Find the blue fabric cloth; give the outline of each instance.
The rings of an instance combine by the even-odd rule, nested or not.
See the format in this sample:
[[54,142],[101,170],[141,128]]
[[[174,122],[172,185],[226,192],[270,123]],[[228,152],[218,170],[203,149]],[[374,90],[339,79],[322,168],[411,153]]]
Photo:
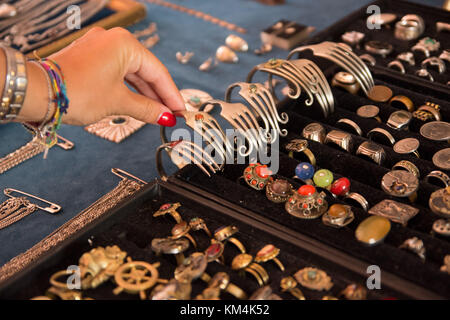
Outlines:
[[[155,151],[160,142],[158,126],[147,125],[122,143],[116,144],[87,133],[82,127],[63,126],[58,133],[77,144],[73,151],[65,151],[57,147],[52,148],[46,161],[39,155],[0,175],[0,188],[16,188],[59,204],[63,207],[63,211],[54,215],[38,211],[6,229],[0,230],[0,265],[29,248],[116,186],[119,178],[110,173],[111,168],[118,167],[128,171],[145,180],[149,181],[157,177],[155,162]],[[288,52],[275,48],[270,56],[258,57],[251,52],[260,46],[260,31],[280,19],[287,19],[316,27],[318,32],[346,15],[371,1],[367,0],[286,0],[286,4],[279,6],[266,6],[252,0],[194,0],[188,1],[172,0],[172,2],[205,12],[238,25],[247,29],[248,33],[240,36],[249,42],[250,52],[238,54],[240,60],[238,64],[221,64],[210,72],[204,73],[197,70],[198,66],[209,57],[214,55],[217,47],[223,44],[225,39],[231,32],[224,28],[171,9],[149,4],[147,18],[129,29],[133,31],[143,29],[152,21],[156,22],[161,40],[151,51],[166,65],[179,88],[195,88],[206,91],[216,98],[222,99],[228,85],[237,81],[244,81],[247,74],[253,66],[266,60],[271,57],[285,58]],[[0,125],[0,157],[8,154],[30,140],[30,135],[18,124]],[[196,53],[188,65],[180,65],[174,56],[177,51],[192,51]],[[438,6],[442,5],[442,0],[416,0],[415,2]],[[175,169],[166,157],[166,168]],[[1,194],[0,202],[7,198]]]

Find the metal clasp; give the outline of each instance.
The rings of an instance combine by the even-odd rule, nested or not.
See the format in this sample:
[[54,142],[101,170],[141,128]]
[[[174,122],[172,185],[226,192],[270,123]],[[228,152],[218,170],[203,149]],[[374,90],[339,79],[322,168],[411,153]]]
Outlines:
[[52,214],[59,212],[62,208],[62,207],[54,203],[50,202],[46,200],[30,194],[28,193],[23,192],[19,190],[11,188],[5,188],[4,190],[4,194],[9,197],[12,198],[16,198],[11,194],[14,192],[33,198],[40,201],[48,204],[50,206],[45,207],[37,206],[37,208]]
[[[73,149],[74,145],[74,143],[63,137],[59,135],[57,135],[58,140],[57,145],[63,149],[65,150],[69,150]],[[61,140],[63,141],[58,141]]]

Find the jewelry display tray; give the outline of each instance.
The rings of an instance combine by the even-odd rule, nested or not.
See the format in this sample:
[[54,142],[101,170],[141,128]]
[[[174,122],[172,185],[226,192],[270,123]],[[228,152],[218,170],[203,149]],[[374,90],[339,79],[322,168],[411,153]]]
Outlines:
[[[266,244],[273,244],[281,250],[278,257],[285,267],[285,272],[281,272],[272,260],[262,264],[269,274],[269,282],[273,291],[284,299],[295,299],[289,293],[280,291],[280,280],[304,267],[315,267],[325,271],[331,278],[334,284],[330,291],[315,291],[300,287],[307,299],[319,299],[324,295],[337,295],[348,285],[354,282],[365,286],[367,265],[361,262],[276,224],[270,226],[262,221],[238,213],[234,210],[167,182],[156,180],[144,187],[132,197],[124,201],[76,234],[68,238],[50,251],[41,256],[30,265],[0,284],[0,299],[29,299],[35,296],[43,295],[50,286],[49,281],[51,275],[72,265],[76,265],[82,254],[98,246],[117,245],[133,259],[152,263],[160,262],[159,273],[161,279],[173,278],[176,263],[174,256],[156,256],[150,248],[151,240],[156,237],[167,237],[175,223],[171,216],[155,217],[151,216],[162,204],[180,202],[182,206],[177,210],[186,222],[195,217],[203,218],[211,232],[220,226],[233,225],[239,228],[239,232],[234,236],[246,247],[248,253],[253,255]],[[385,281],[380,290],[373,290],[368,293],[368,299],[380,299],[394,297],[401,299],[424,297],[433,298],[441,297],[390,274],[381,275]],[[206,272],[211,276],[221,271],[229,274],[232,282],[250,295],[259,288],[257,282],[249,274],[245,276],[231,269],[230,264],[233,257],[240,253],[233,245],[227,244],[224,251],[225,265],[215,262],[209,263]],[[123,293],[117,296],[112,293],[116,286],[111,279],[97,288],[83,291],[83,297],[98,299],[138,299],[138,295]],[[209,239],[203,231],[190,232],[197,242],[199,248],[195,250],[192,246],[185,252],[185,256],[195,251],[204,251],[209,246]],[[207,286],[200,278],[192,283],[192,298],[196,297]],[[232,295],[222,292],[221,299],[235,299]],[[403,288],[398,292],[395,287]]]
[[[422,123],[414,117],[408,131],[398,131],[387,126],[386,121],[391,113],[398,110],[387,103],[372,102],[361,93],[353,95],[339,88],[332,87],[335,103],[335,112],[324,120],[316,101],[311,107],[307,107],[301,97],[296,102],[285,98],[279,106],[280,112],[287,112],[290,121],[281,128],[286,128],[290,134],[280,140],[279,170],[276,177],[286,179],[297,189],[301,184],[293,178],[296,164],[309,160],[296,153],[295,159],[290,158],[283,146],[292,139],[302,138],[301,133],[305,126],[313,122],[320,122],[328,132],[334,129],[351,133],[354,144],[350,153],[331,145],[308,141],[310,149],[317,159],[316,170],[323,168],[331,170],[335,178],[346,177],[351,181],[351,192],[357,192],[364,196],[371,207],[386,198],[409,204],[408,199],[389,196],[381,188],[381,179],[399,160],[408,160],[416,165],[420,171],[420,184],[417,201],[412,205],[421,211],[407,223],[407,227],[392,222],[392,228],[384,243],[369,248],[355,239],[355,230],[361,221],[370,216],[355,203],[351,203],[356,219],[345,228],[337,229],[324,225],[320,219],[306,220],[296,218],[287,213],[283,204],[277,204],[268,200],[264,191],[256,191],[237,179],[242,175],[246,165],[226,165],[223,171],[215,174],[210,178],[193,165],[186,166],[169,178],[170,182],[197,193],[255,219],[261,219],[270,224],[278,224],[291,231],[313,239],[330,248],[334,248],[356,259],[380,266],[382,272],[388,272],[444,297],[450,298],[450,275],[440,271],[445,255],[450,254],[450,243],[448,238],[431,234],[433,222],[441,218],[429,209],[428,202],[431,193],[443,187],[425,182],[424,177],[433,170],[440,170],[448,175],[449,171],[437,168],[432,162],[432,157],[437,151],[449,147],[448,143],[428,140],[420,135],[419,130]],[[386,85],[393,90],[394,95],[405,95],[413,101],[416,108],[428,101],[439,104],[443,121],[450,121],[450,91],[446,85],[440,86],[413,76],[397,75],[395,71],[385,68],[370,68],[376,84]],[[361,142],[368,141],[366,135],[372,128],[383,128],[392,134],[396,141],[410,137],[420,140],[420,159],[413,155],[396,154],[388,141],[374,138],[375,142],[383,147],[386,153],[386,161],[380,166],[371,160],[354,155]],[[434,26],[434,18],[450,20],[450,13],[439,9],[401,1],[377,1],[383,12],[392,12],[400,16],[410,13],[420,14],[428,26]],[[307,45],[324,41],[340,41],[340,35],[354,27],[348,27],[364,23],[367,17],[365,6],[309,40]],[[416,254],[398,247],[406,240],[413,237],[423,240],[426,251],[426,261],[422,262]],[[324,72],[329,82],[334,74],[342,70],[306,51],[300,56],[315,61]],[[368,104],[377,105],[380,109],[379,115],[383,123],[357,116],[356,111],[359,107]],[[358,136],[348,128],[335,123],[342,118],[351,119],[361,127],[364,136]],[[440,38],[442,48],[450,48],[448,33]],[[335,203],[350,204],[326,194],[329,205]]]

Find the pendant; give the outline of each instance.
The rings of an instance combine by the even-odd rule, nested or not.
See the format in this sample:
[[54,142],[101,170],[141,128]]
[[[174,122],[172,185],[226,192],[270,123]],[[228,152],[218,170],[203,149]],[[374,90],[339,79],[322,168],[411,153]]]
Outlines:
[[128,116],[109,116],[96,123],[86,126],[85,129],[88,132],[96,135],[100,137],[108,140],[112,142],[119,143],[125,139],[144,126],[145,122],[140,121]]

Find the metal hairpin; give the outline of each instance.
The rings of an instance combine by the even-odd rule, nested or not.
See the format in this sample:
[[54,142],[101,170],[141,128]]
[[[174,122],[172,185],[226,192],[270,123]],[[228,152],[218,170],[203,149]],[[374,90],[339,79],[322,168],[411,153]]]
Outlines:
[[366,94],[366,96],[374,85],[374,80],[366,64],[356,55],[352,51],[347,45],[340,43],[326,41],[318,44],[299,47],[291,51],[288,56],[288,60],[293,54],[308,50],[312,50],[315,55],[329,60],[335,63],[348,72],[351,73],[360,84]]
[[[225,133],[215,118],[208,113],[203,111],[180,111],[175,114],[181,116],[185,119],[187,125],[203,137],[203,138],[208,144],[212,146],[221,159],[220,169],[222,169],[226,162],[226,159],[233,159],[233,152],[234,150]],[[165,127],[161,126],[161,139],[163,143],[168,143]]]
[[[239,95],[246,100],[246,101],[254,110],[257,116],[261,117],[265,125],[265,129],[264,130],[267,138],[270,138],[271,143],[277,140],[278,134],[285,137],[288,133],[286,129],[280,129],[279,122],[283,124],[287,123],[289,119],[287,114],[285,113],[278,114],[275,101],[272,94],[270,92],[265,86],[259,83],[254,83],[238,82],[230,85],[227,89],[225,96],[225,101],[230,102],[233,89],[239,86]],[[271,129],[275,132],[277,132],[277,135],[273,137],[271,134]]]
[[204,103],[199,109],[203,110],[206,106],[210,105],[214,107],[219,106],[221,107],[221,111],[220,115],[225,119],[236,129],[243,135],[248,142],[248,147],[245,145],[241,145],[238,149],[239,154],[244,157],[248,156],[252,153],[253,149],[259,150],[263,145],[265,139],[257,120],[251,111],[242,103],[230,103],[220,100],[215,99]]
[[269,87],[275,98],[275,91],[272,84],[272,76],[278,76],[286,80],[289,84],[292,90],[288,93],[288,97],[292,99],[297,99],[301,94],[301,88],[305,91],[308,96],[304,103],[308,106],[312,105],[315,97],[321,106],[325,117],[334,111],[334,98],[332,94],[331,89],[324,75],[318,66],[310,60],[304,59],[299,59],[290,61],[279,59],[271,59],[268,62],[258,65],[251,70],[247,77],[247,82],[251,82],[254,74],[258,71],[262,71],[269,74]]
[[163,166],[162,159],[162,150],[164,150],[168,153],[172,160],[180,169],[189,164],[184,160],[189,158],[189,163],[192,163],[198,166],[208,177],[220,170],[219,164],[206,152],[201,147],[189,141],[179,140],[174,142],[165,143],[157,148],[156,155],[156,163],[158,172],[162,180],[166,181],[168,178]]

